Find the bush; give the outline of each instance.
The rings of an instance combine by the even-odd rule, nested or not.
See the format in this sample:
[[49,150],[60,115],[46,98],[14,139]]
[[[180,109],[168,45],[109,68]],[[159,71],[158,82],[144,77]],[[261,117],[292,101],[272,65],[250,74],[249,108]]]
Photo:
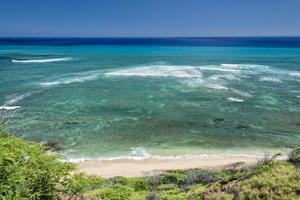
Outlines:
[[291,152],[289,156],[289,161],[295,165],[298,166],[300,166],[300,148],[298,148],[292,151]]
[[215,182],[219,180],[215,173],[208,171],[200,171],[192,170],[188,172],[187,177],[187,183],[192,184],[201,184],[199,183],[206,184]]
[[203,198],[204,192],[205,192],[207,188],[204,186],[200,184],[196,185],[194,185],[187,194],[188,195],[188,199],[191,200],[199,200]]
[[120,176],[116,176],[116,177],[111,178],[107,181],[112,185],[127,185],[128,183],[128,179],[124,177]]
[[298,170],[292,165],[287,162],[281,161],[277,161],[272,167],[265,171],[260,174],[255,175],[248,179],[244,180],[239,183],[235,189],[238,195],[238,199],[251,199],[280,200],[284,200],[299,199],[300,189],[300,174]]
[[180,171],[172,170],[173,171],[168,171],[164,174],[161,175],[162,179],[162,183],[166,184],[170,183],[175,184],[179,184],[183,182],[186,178],[186,175],[184,174]]
[[135,191],[147,191],[149,189],[149,185],[148,184],[144,179],[140,178],[135,178],[130,180],[130,184]]
[[233,200],[234,199],[234,195],[230,194],[216,194],[214,195],[209,199],[214,200]]
[[45,148],[43,146],[12,136],[1,130],[0,141],[0,199],[56,199],[59,193],[64,191],[69,172],[74,169],[74,165],[60,162],[59,155],[47,153]]
[[147,193],[146,200],[159,200],[159,196],[155,193],[149,193],[148,195]]
[[125,200],[130,199],[130,198],[133,194],[133,189],[126,186],[111,186],[113,187],[108,187],[97,191],[97,196],[101,197],[104,200]]
[[70,178],[67,183],[66,188],[66,192],[67,194],[72,196],[77,195],[81,195],[89,191],[101,188],[106,183],[106,179],[100,177],[94,176],[89,176],[82,173],[77,173],[70,177]]

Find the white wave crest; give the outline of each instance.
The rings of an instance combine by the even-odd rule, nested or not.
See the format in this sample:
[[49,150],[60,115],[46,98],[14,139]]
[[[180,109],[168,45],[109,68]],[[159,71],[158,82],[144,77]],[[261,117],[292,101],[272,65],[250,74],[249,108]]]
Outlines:
[[139,159],[143,159],[151,156],[150,152],[149,154],[148,152],[145,148],[141,147],[137,147],[139,148],[131,148],[131,153],[130,151],[129,157]]
[[72,59],[73,58],[67,57],[63,58],[54,58],[42,59],[38,59],[22,60],[14,60],[13,58],[12,62],[15,63],[46,63],[53,62],[68,61]]
[[68,84],[82,82],[91,81],[96,80],[99,76],[100,75],[99,71],[87,71],[89,72],[76,73],[59,77],[58,79],[46,82],[43,82],[39,84],[44,87],[48,87],[55,86],[63,84]]
[[220,67],[206,66],[201,66],[197,67],[201,70],[208,71],[215,71],[226,72],[237,73],[241,71],[238,69],[222,68]]
[[15,110],[21,108],[20,106],[0,106],[0,110],[9,110],[7,111],[11,110]]
[[188,86],[194,88],[200,87],[204,87],[217,90],[228,90],[228,88],[224,86],[219,83],[216,83],[210,82],[206,80],[201,78],[196,78],[198,79],[192,79],[183,81],[183,83],[184,83]]
[[236,76],[232,74],[218,74],[216,75],[210,76],[209,78],[214,80],[225,79],[230,80],[234,80],[241,81],[241,79]]
[[226,99],[232,102],[242,102],[245,100],[233,97],[230,97]]
[[275,82],[280,83],[282,82],[280,78],[276,77],[268,77],[264,76],[266,77],[261,77],[260,76],[259,81],[271,82]]
[[[130,156],[126,156],[106,157],[93,158],[89,157],[75,158],[70,158],[62,161],[75,162],[81,162],[93,160],[102,161],[124,160],[145,160],[149,159],[158,160],[188,160],[195,159],[200,160],[198,159],[204,160],[202,159],[207,160],[211,159],[229,157],[244,157],[255,158],[260,159],[258,158],[262,158],[265,156],[262,154],[194,154],[184,154],[180,155],[152,155],[145,157],[138,157],[138,158]],[[282,159],[286,158],[284,154],[283,156],[278,159]]]
[[230,87],[230,91],[232,91],[234,93],[244,97],[252,97],[253,95],[248,92],[243,91],[231,88]]
[[170,66],[160,65],[156,65],[154,66],[148,66],[138,67],[121,70],[119,70],[112,72],[105,73],[105,75],[110,76],[133,76],[152,77],[167,77],[188,78],[193,78],[202,77],[202,75],[201,71],[194,67],[190,66]]
[[289,74],[290,76],[300,78],[300,72],[296,71],[294,72],[290,72]]
[[240,65],[238,64],[221,64],[221,66],[226,67],[232,68],[236,68]]
[[38,92],[39,91],[36,91],[32,92],[28,92],[24,94],[19,95],[17,94],[11,95],[7,97],[9,99],[3,103],[5,104],[3,105],[11,105],[15,104],[20,101]]

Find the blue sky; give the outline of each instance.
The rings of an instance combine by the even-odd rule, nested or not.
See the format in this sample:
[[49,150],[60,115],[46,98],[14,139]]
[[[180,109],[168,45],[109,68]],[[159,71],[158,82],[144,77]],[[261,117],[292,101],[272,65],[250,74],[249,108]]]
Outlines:
[[300,0],[0,0],[0,36],[35,36],[66,37],[70,36],[79,37],[144,37],[177,36],[251,36],[300,35]]

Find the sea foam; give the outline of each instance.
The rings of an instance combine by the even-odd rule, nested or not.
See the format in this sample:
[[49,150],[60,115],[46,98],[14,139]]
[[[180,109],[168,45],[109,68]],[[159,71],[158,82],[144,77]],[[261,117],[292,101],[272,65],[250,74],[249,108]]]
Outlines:
[[292,72],[290,72],[289,75],[293,77],[300,78],[300,72],[296,71]]
[[250,93],[245,91],[237,90],[239,89],[230,88],[229,90],[236,94],[237,94],[244,97],[251,97],[254,96]]
[[131,76],[152,77],[168,77],[187,78],[191,78],[202,77],[202,74],[200,70],[194,67],[190,66],[175,66],[155,65],[153,66],[145,66],[126,69],[105,73],[105,75],[110,76]]
[[28,92],[23,94],[19,94],[11,95],[7,98],[9,99],[5,101],[4,104],[5,105],[11,105],[15,104],[20,101],[26,98],[27,98],[32,95],[38,92],[39,91],[36,91],[32,92]]
[[46,87],[56,86],[58,85],[76,83],[90,81],[96,80],[99,77],[100,73],[99,71],[86,71],[88,72],[75,73],[67,75],[56,77],[58,78],[53,78],[56,80],[53,80],[45,82],[40,83],[41,86]]
[[229,97],[226,99],[232,102],[242,102],[245,100],[233,97]]
[[276,77],[261,77],[260,76],[259,81],[271,82],[275,82],[280,83],[282,82],[280,78]]
[[63,58],[55,58],[41,59],[37,59],[21,60],[14,60],[13,58],[12,62],[15,63],[48,63],[53,62],[68,61],[72,59],[73,58],[67,57]]
[[15,110],[21,108],[20,106],[0,106],[0,110],[9,110],[7,111],[11,110]]

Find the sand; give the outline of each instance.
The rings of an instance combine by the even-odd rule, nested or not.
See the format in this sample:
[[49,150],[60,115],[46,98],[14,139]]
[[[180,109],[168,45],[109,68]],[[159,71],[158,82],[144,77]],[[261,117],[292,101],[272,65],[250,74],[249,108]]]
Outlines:
[[91,160],[76,162],[79,168],[79,171],[92,175],[96,175],[106,177],[122,176],[129,177],[134,177],[152,175],[157,173],[161,173],[163,170],[176,169],[202,168],[218,168],[222,167],[239,162],[245,162],[245,164],[252,164],[256,163],[259,159],[259,157],[233,156],[224,156],[216,158],[196,159],[150,159],[137,160],[127,159],[105,160]]

